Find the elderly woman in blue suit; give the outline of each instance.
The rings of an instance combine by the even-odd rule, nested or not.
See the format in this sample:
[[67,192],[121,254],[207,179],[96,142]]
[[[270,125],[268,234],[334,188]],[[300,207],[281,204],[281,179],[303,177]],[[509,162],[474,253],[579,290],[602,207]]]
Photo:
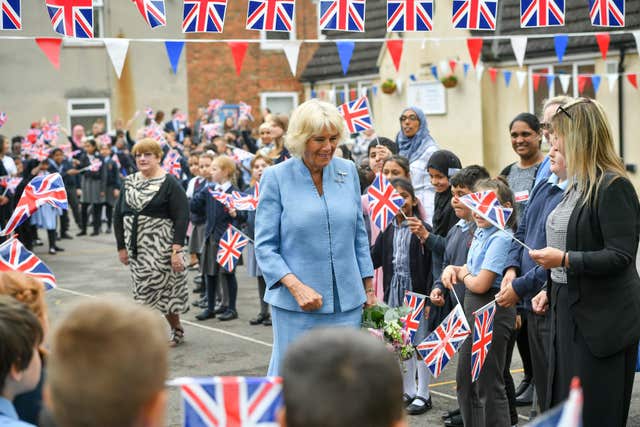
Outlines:
[[363,304],[372,305],[376,303],[372,280],[373,270],[368,240],[362,214],[358,173],[353,162],[333,157],[336,147],[347,137],[344,121],[335,106],[313,99],[302,104],[292,114],[285,143],[293,158],[266,170],[261,180],[260,198],[256,216],[256,256],[267,285],[265,301],[272,305],[274,344],[268,375],[279,375],[281,362],[288,345],[312,328],[342,326],[358,328],[361,322]]

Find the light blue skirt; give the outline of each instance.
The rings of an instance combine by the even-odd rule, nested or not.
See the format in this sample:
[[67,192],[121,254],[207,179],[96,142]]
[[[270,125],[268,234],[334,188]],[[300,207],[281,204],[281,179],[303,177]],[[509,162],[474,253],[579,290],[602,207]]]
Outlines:
[[335,313],[321,313],[295,312],[272,306],[273,338],[274,343],[268,371],[268,376],[279,376],[281,373],[281,365],[287,350],[290,344],[309,331],[316,328],[332,328],[349,327],[357,329],[361,327],[363,308],[359,307],[348,311]]

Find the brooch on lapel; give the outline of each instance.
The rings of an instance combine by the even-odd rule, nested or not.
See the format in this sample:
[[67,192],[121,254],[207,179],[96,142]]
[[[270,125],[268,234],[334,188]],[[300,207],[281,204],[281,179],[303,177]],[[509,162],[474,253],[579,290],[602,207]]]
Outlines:
[[343,183],[345,182],[345,178],[347,175],[347,173],[342,171],[338,171],[337,174],[338,175],[335,179],[335,182],[339,183]]

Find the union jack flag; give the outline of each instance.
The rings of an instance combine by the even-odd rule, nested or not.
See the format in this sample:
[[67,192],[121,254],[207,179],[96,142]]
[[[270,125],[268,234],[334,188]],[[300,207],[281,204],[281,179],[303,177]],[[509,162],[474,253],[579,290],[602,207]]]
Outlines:
[[339,111],[344,118],[350,133],[354,133],[373,128],[372,119],[370,113],[367,97],[363,96],[354,101],[343,104],[338,107]]
[[225,101],[220,99],[210,99],[208,103],[207,111],[209,114],[217,112],[224,104],[225,106]]
[[289,32],[293,30],[294,10],[295,0],[249,0],[246,29],[268,31],[284,31]]
[[136,5],[140,13],[151,28],[154,28],[158,26],[166,26],[166,16],[164,0],[132,0]]
[[320,12],[319,25],[322,30],[334,30],[345,31],[364,32],[365,26],[365,0],[322,0],[320,3]]
[[251,153],[245,150],[236,147],[230,146],[228,147],[233,149],[232,150],[232,154],[229,156],[237,163],[241,163],[244,161],[253,159],[256,156]]
[[470,333],[470,329],[461,306],[458,303],[453,310],[433,332],[420,344],[416,348],[432,373],[434,377],[438,377],[446,365],[451,360]]
[[504,230],[508,221],[514,209],[502,207],[494,191],[481,191],[483,192],[472,193],[459,198],[460,202],[471,209],[474,212],[495,226],[502,230]]
[[490,348],[493,336],[493,324],[496,308],[495,300],[473,313],[474,317],[474,321],[473,340],[471,352],[471,370],[472,382],[475,382],[478,378]]
[[223,32],[224,21],[226,12],[227,0],[184,0],[183,11],[183,18],[182,29],[184,33],[201,32],[208,32],[219,33]]
[[0,235],[7,235],[11,233],[40,207],[47,203],[55,207],[63,209],[67,209],[67,196],[61,175],[57,173],[34,177],[25,188],[12,214],[5,227],[0,233]]
[[369,214],[378,228],[383,232],[399,211],[404,203],[404,200],[382,173],[381,171],[374,180],[367,191],[369,204]]
[[181,390],[184,401],[185,427],[239,427],[244,426],[267,427],[276,425],[276,416],[277,412],[283,404],[282,389],[282,379],[278,377],[214,377],[203,379],[184,379],[175,381],[181,386]]
[[241,255],[242,249],[249,243],[250,239],[229,223],[229,227],[220,239],[216,260],[220,266],[221,266],[229,272],[233,272],[235,266]]
[[0,0],[0,30],[22,30],[21,21],[21,0]]
[[387,5],[387,31],[432,31],[433,27],[433,0],[426,1],[410,0],[388,0]]
[[146,107],[144,111],[145,111],[145,113],[146,117],[153,120],[155,118],[153,110],[151,107]]
[[583,416],[582,412],[583,406],[583,393],[580,382],[579,377],[573,377],[571,383],[571,387],[568,399],[542,414],[526,425],[526,427],[578,427],[582,426]]
[[209,188],[209,192],[213,198],[223,204],[226,208],[231,209],[235,209],[235,203],[233,195],[220,191],[213,190],[212,188]]
[[625,0],[589,0],[589,13],[592,25],[592,26],[615,27],[625,27]]
[[53,28],[56,33],[69,37],[84,38],[93,38],[93,9],[92,0],[46,0],[46,4]]
[[47,159],[51,153],[52,149],[46,146],[43,141],[38,141],[37,143],[31,146],[27,154],[30,154],[31,156],[39,161],[43,161]]
[[251,114],[252,108],[250,105],[242,101],[238,103],[239,107],[239,110],[240,116],[245,116],[253,120],[253,118]]
[[454,28],[478,30],[495,30],[496,26],[497,0],[453,0],[453,14],[452,21]]
[[565,22],[565,0],[520,0],[520,9],[521,15],[520,22],[522,28],[528,28],[554,26],[562,26]]
[[222,135],[223,133],[223,124],[221,123],[208,123],[204,124],[205,123],[201,124],[201,130],[206,137],[207,139],[211,139],[215,137],[215,136]]
[[177,150],[171,149],[167,153],[163,161],[162,168],[167,172],[179,179],[181,178],[182,172],[180,160],[181,160],[181,155]]
[[11,238],[0,246],[0,271],[17,271],[25,274],[43,282],[46,291],[57,287],[55,277],[49,268],[35,255],[24,247],[20,241],[14,238]]
[[[6,123],[7,119],[7,114],[4,112],[0,112],[0,127],[1,127]],[[0,0],[1,1],[3,0]]]
[[245,211],[254,211],[257,209],[259,198],[259,184],[257,181],[254,188],[253,194],[244,194],[236,191],[232,192],[234,204],[236,210]]
[[411,312],[407,316],[402,318],[405,329],[410,333],[411,341],[413,344],[415,334],[419,327],[424,311],[426,296],[412,292],[406,292],[404,300],[404,305],[410,308]]
[[15,177],[13,178],[9,177],[5,177],[1,179],[0,180],[0,186],[5,188],[5,192],[15,193],[16,190],[18,186],[22,181],[22,178]]
[[90,172],[99,172],[102,166],[102,161],[98,158],[92,158],[89,165],[86,169]]
[[115,163],[119,171],[122,167],[119,158],[117,154],[118,153],[114,153],[111,157],[111,161]]
[[167,144],[167,140],[166,140],[164,132],[160,127],[153,123],[153,124],[144,128],[143,133],[144,137],[151,138],[155,140],[163,146]]

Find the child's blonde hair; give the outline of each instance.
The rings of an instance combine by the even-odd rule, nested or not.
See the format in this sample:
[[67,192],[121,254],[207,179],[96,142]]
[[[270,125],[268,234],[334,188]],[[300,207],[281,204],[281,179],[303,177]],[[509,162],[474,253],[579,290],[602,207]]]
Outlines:
[[236,165],[234,161],[229,157],[225,155],[219,155],[213,160],[213,164],[215,164],[221,168],[221,169],[227,173],[227,177],[231,180],[233,179],[236,171]]

